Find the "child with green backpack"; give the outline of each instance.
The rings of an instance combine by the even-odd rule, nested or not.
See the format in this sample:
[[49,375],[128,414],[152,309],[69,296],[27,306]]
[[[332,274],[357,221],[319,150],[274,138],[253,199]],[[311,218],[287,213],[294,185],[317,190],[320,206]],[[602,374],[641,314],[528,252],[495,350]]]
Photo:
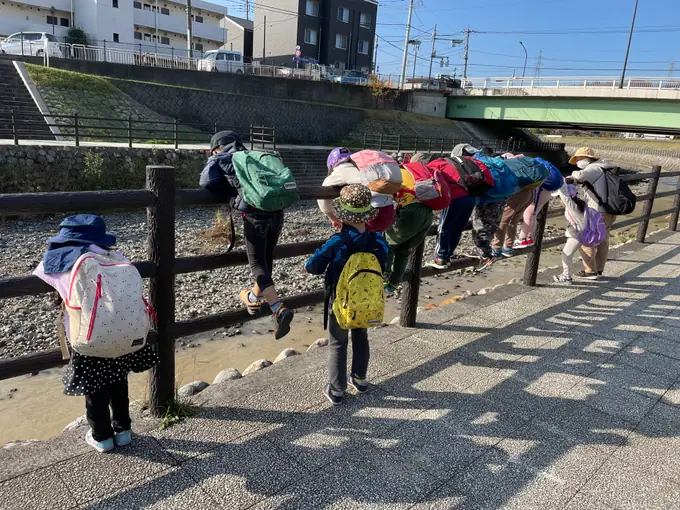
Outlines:
[[[366,222],[378,216],[378,210],[371,206],[371,191],[361,184],[350,184],[343,188],[338,199],[333,200],[333,212],[335,217],[342,222],[342,230],[331,237],[305,264],[305,269],[308,273],[318,275],[325,273],[326,303],[324,321],[328,318],[329,342],[329,382],[325,385],[324,394],[333,405],[341,404],[348,384],[359,393],[364,393],[369,389],[366,379],[370,353],[367,328],[383,324],[384,302],[382,273],[385,269],[388,247],[382,235],[366,230]],[[347,356],[350,331],[352,340],[353,355],[351,372],[347,374]]]
[[243,220],[243,232],[246,252],[254,281],[253,288],[240,291],[239,297],[251,316],[259,313],[263,302],[268,303],[276,323],[275,339],[283,338],[289,331],[294,314],[293,310],[286,308],[279,298],[272,279],[274,252],[284,224],[284,209],[298,200],[297,186],[291,172],[276,153],[248,151],[237,134],[231,131],[220,131],[211,138],[211,155],[201,174],[200,186],[211,191],[222,199],[233,200],[233,207],[241,213]]

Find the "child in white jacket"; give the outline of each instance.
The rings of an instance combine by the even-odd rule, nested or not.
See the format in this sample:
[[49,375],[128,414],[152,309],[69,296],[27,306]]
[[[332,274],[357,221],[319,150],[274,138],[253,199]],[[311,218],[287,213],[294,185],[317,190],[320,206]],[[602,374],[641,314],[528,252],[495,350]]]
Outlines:
[[568,223],[566,234],[567,240],[562,253],[563,273],[553,277],[555,282],[564,283],[572,283],[573,259],[573,255],[579,250],[581,243],[578,238],[580,232],[583,232],[586,227],[586,214],[587,206],[585,202],[577,196],[577,190],[575,186],[570,184],[565,184],[552,196],[559,196],[565,208],[565,217]]

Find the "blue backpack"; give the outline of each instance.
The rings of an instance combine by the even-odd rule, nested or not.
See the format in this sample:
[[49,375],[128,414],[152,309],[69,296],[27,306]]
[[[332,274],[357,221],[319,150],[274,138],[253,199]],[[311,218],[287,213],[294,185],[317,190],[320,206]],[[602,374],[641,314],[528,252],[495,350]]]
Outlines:
[[490,202],[498,202],[503,201],[515,193],[518,186],[518,180],[514,173],[510,171],[502,158],[485,156],[478,152],[473,158],[483,163],[489,168],[494,180],[494,187],[483,195],[483,199]]
[[542,188],[548,191],[552,192],[556,191],[561,188],[564,182],[563,176],[557,167],[551,163],[541,158],[534,158],[534,160],[538,162],[544,166],[549,170],[549,175],[542,184]]
[[542,185],[550,173],[548,168],[533,158],[525,156],[518,157],[505,160],[505,163],[512,173],[516,174],[520,188],[527,189],[537,188]]

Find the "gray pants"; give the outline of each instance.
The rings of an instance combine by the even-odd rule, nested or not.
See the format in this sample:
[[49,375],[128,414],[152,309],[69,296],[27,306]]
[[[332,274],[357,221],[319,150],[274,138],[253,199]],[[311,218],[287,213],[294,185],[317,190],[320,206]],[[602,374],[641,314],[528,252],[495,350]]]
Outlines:
[[[347,387],[346,375],[347,371],[347,359],[349,336],[350,330],[341,329],[331,309],[328,320],[329,342],[329,380],[332,390],[336,392],[344,392]],[[351,334],[353,354],[351,374],[360,379],[366,379],[370,355],[367,329],[352,329]]]
[[472,234],[479,256],[485,258],[492,258],[492,239],[500,224],[501,219],[504,209],[505,201],[495,203],[479,204],[474,208],[472,216]]

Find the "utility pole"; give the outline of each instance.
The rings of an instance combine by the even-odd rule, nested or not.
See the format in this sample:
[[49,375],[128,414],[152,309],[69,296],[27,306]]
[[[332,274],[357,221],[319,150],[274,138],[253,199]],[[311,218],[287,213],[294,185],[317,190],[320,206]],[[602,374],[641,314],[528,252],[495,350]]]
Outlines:
[[540,78],[542,63],[542,48],[541,50],[540,48],[539,53],[537,60],[535,71],[535,78]]
[[249,5],[249,0],[245,0],[245,1],[246,19],[249,20],[249,9],[250,3]]
[[433,61],[436,55],[435,47],[437,32],[437,26],[435,23],[432,38],[432,48],[429,67],[429,72],[428,76],[427,89],[429,90],[432,74]]
[[263,60],[262,65],[266,65],[266,38],[267,20],[266,15],[264,15],[263,30]]
[[400,78],[399,84],[399,88],[403,90],[405,78],[407,62],[408,58],[408,50],[410,38],[410,33],[412,17],[414,6],[414,0],[410,0],[406,30],[404,48]]
[[377,65],[378,53],[379,39],[377,33],[376,33],[375,37],[374,56],[373,60],[372,69],[375,74],[377,74]]
[[671,62],[669,66],[669,73],[668,77],[671,78],[673,78],[674,69],[675,65],[675,62]]
[[416,75],[417,59],[418,53],[421,42],[420,40],[414,39],[416,40],[411,40],[410,42],[414,47],[414,62],[413,73],[413,77],[414,79]]
[[626,71],[632,40],[637,12],[639,1],[640,0],[636,0],[631,26],[627,48],[619,88],[623,89]]
[[467,79],[467,73],[469,53],[469,47],[470,35],[471,31],[469,25],[468,25],[467,29],[464,31],[466,35],[465,43],[464,62],[464,66],[463,79]]
[[193,58],[193,53],[192,42],[193,38],[192,33],[192,11],[191,0],[186,0],[187,24],[187,46],[188,56],[190,59]]

